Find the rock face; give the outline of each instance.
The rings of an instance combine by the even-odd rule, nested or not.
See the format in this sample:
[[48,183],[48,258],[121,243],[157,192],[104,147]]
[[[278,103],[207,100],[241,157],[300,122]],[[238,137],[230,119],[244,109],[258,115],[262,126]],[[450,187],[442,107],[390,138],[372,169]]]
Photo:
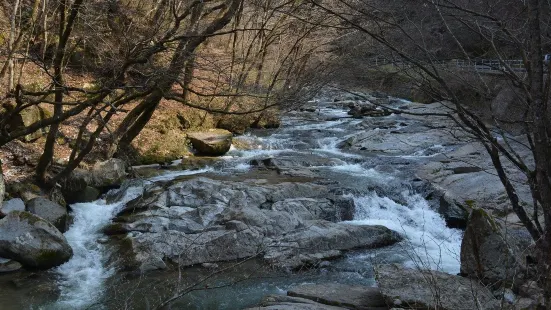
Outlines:
[[228,152],[231,146],[232,140],[232,133],[226,130],[218,129],[212,129],[208,131],[189,133],[188,137],[192,145],[199,155],[208,156],[219,156],[223,155]]
[[379,287],[389,307],[421,309],[461,310],[482,309],[489,310],[496,309],[500,309],[500,304],[486,287],[480,285],[477,281],[436,271],[421,271],[414,269],[410,269],[394,264],[389,265],[379,265],[375,267],[376,278]]
[[470,216],[468,225],[464,235],[461,247],[461,273],[467,276],[478,279],[488,285],[514,284],[520,280],[526,270],[525,258],[527,245],[512,232],[505,232],[499,223],[498,223],[484,211],[480,209],[474,209]]
[[57,266],[69,260],[72,255],[72,250],[65,238],[54,226],[39,217],[27,212],[13,211],[0,221],[0,256],[18,261],[25,266],[29,267],[45,269]]
[[25,205],[22,199],[18,198],[14,198],[3,202],[0,211],[0,216],[3,217],[7,215],[9,213],[13,211],[25,211]]
[[357,309],[376,308],[387,309],[386,302],[379,289],[374,287],[356,286],[346,285],[335,283],[327,283],[329,284],[311,285],[303,285],[290,289],[287,294],[290,296],[308,299],[319,303],[351,309]]
[[238,182],[198,178],[165,184],[153,182],[145,188],[142,196],[126,204],[112,224],[104,230],[111,235],[124,234],[121,249],[126,253],[118,255],[128,258],[126,265],[130,268],[140,268],[144,270],[165,268],[167,262],[176,262],[183,265],[218,262],[254,256],[263,257],[269,262],[282,267],[294,268],[304,265],[316,265],[322,261],[343,255],[341,251],[356,248],[372,248],[393,244],[401,239],[397,234],[382,226],[362,226],[339,223],[342,214],[351,214],[346,208],[353,208],[353,204],[337,203],[328,198],[330,194],[326,186],[310,183],[278,182],[263,180],[246,180]]
[[55,226],[59,231],[64,232],[66,231],[67,213],[67,209],[64,207],[47,199],[41,197],[37,197],[30,200],[27,204],[27,211],[42,218],[46,220]]

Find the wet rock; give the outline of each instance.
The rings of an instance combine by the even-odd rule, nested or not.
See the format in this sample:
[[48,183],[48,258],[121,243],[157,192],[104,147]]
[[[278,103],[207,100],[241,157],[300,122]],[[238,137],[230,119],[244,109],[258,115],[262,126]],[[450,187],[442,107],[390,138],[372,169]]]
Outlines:
[[5,216],[9,213],[13,211],[25,211],[25,205],[22,199],[18,198],[14,198],[3,202],[0,211],[0,216],[4,217]]
[[341,221],[350,221],[354,219],[354,215],[356,210],[354,199],[351,197],[337,196],[331,199],[332,202],[336,207],[338,211],[337,216],[338,214],[338,220]]
[[396,264],[389,265],[379,265],[375,267],[376,279],[382,294],[390,307],[401,307],[419,309],[464,310],[479,309],[500,309],[500,303],[496,300],[488,289],[474,280],[440,272],[427,270],[423,271],[405,268]]
[[125,242],[126,252],[122,253],[128,259],[126,266],[132,268],[138,268],[143,271],[165,268],[164,261],[169,260],[182,266],[233,260],[256,256],[262,251],[264,239],[260,234],[249,229],[242,231],[207,231],[196,234],[187,234],[179,231],[169,230],[165,232],[137,234],[126,238]]
[[39,217],[27,212],[13,211],[0,221],[0,256],[18,261],[25,266],[30,267],[45,269],[57,266],[69,260],[72,255],[72,250],[67,241],[60,231],[51,224]]
[[226,130],[218,129],[212,129],[208,131],[188,133],[188,137],[195,150],[196,150],[198,155],[209,156],[219,156],[223,155],[228,152],[231,146],[232,140],[232,133]]
[[467,276],[481,280],[485,284],[494,286],[518,284],[522,279],[526,270],[526,262],[525,255],[530,254],[526,250],[526,244],[516,235],[504,230],[502,226],[486,212],[481,209],[475,209],[471,213],[461,246],[461,273]]
[[[112,224],[106,227],[105,232],[110,235],[125,235],[120,256],[128,257],[129,268],[152,269],[163,266],[160,262],[171,261],[184,265],[190,265],[236,259],[262,254],[271,246],[277,250],[269,250],[268,260],[278,264],[278,258],[284,259],[287,267],[308,265],[313,266],[322,262],[342,255],[341,251],[355,248],[384,246],[396,242],[400,237],[384,227],[375,227],[333,224],[352,212],[353,203],[331,193],[326,186],[312,183],[286,182],[274,183],[258,180],[245,180],[238,182],[197,177],[192,179],[164,183],[153,183],[145,186],[144,194],[126,204]],[[291,250],[298,245],[306,251]]]
[[66,201],[71,204],[75,203],[79,203],[90,202],[97,200],[100,197],[101,193],[97,188],[90,186],[86,186],[85,188],[79,191],[66,192],[64,196],[65,196]]
[[341,310],[346,308],[339,307],[321,304],[308,299],[296,297],[287,296],[279,295],[270,295],[265,297],[264,297],[260,304],[254,307],[246,309],[244,310],[255,310],[259,309],[266,310]]
[[434,196],[440,196],[440,198],[435,200],[437,203],[437,211],[445,220],[448,227],[453,228],[466,229],[469,212],[463,206],[456,202],[453,198],[446,194],[441,191],[437,191]]
[[298,286],[290,289],[287,294],[293,297],[298,297],[308,299],[323,304],[342,307],[349,309],[368,309],[376,308],[387,309],[385,300],[382,295],[379,289],[374,287],[358,286],[347,285],[335,283],[328,283],[326,284],[311,284]]
[[311,221],[306,224],[306,227],[289,233],[282,237],[274,240],[269,246],[264,257],[266,261],[277,266],[294,269],[301,267],[305,264],[301,259],[301,255],[320,253],[332,250],[347,250],[363,248],[365,249],[382,247],[391,245],[401,240],[401,237],[395,232],[383,226],[352,225],[344,223],[333,223],[322,221]]
[[37,197],[27,202],[27,211],[42,218],[46,220],[55,226],[59,231],[64,232],[66,231],[67,213],[67,209],[64,207],[49,200],[42,197]]
[[483,169],[479,167],[473,166],[465,166],[463,167],[456,167],[452,168],[453,173],[456,174],[462,174],[473,173],[483,171]]
[[113,158],[106,161],[96,163],[91,171],[92,180],[87,185],[99,188],[108,188],[116,186],[120,186],[125,179],[127,175],[126,170],[128,165],[124,160]]
[[60,181],[60,185],[62,186],[62,191],[65,197],[69,193],[81,191],[85,189],[88,184],[92,183],[92,177],[89,171],[80,168],[76,168],[78,169],[73,170],[70,175],[66,178]]
[[2,258],[0,256],[0,273],[4,273],[13,272],[21,269],[22,267],[22,265],[18,262],[14,260],[10,259]]

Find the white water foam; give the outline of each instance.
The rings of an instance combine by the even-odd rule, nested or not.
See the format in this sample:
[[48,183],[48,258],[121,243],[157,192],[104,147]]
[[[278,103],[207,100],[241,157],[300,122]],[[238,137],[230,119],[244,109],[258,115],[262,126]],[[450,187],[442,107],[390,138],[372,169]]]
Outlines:
[[177,177],[182,176],[199,174],[214,171],[214,169],[210,167],[206,167],[202,169],[193,170],[189,170],[175,171],[165,173],[158,176],[147,179],[147,181],[151,182],[164,181],[169,181]]
[[[133,186],[126,190],[122,199],[112,204],[107,204],[105,200],[100,200],[88,203],[79,203],[71,205],[74,221],[70,228],[64,235],[73,250],[73,257],[67,262],[54,270],[59,276],[58,284],[60,289],[60,298],[52,309],[79,309],[88,308],[100,299],[105,288],[105,281],[116,272],[113,268],[105,267],[104,246],[97,241],[103,236],[101,229],[107,224],[127,202],[138,197],[143,194],[143,186]],[[143,185],[156,181],[171,180],[178,176],[198,174],[213,171],[211,167],[197,170],[173,171],[144,181]]]
[[448,228],[443,218],[429,207],[428,203],[419,195],[414,195],[404,192],[403,197],[406,203],[405,205],[399,204],[387,197],[381,197],[374,193],[360,197],[354,197],[356,208],[355,220],[349,223],[361,225],[382,225],[399,233],[407,239],[402,244],[409,259],[407,267],[419,267],[442,271],[452,274],[458,274],[460,267],[460,261],[459,257],[462,235],[460,230]]
[[354,154],[352,154],[344,152],[339,148],[338,149],[338,144],[340,143],[342,138],[334,137],[325,137],[327,138],[322,138],[317,141],[319,146],[320,147],[312,150],[316,152],[326,153],[343,157],[352,158],[361,158],[362,156]]
[[60,298],[54,308],[79,309],[86,308],[98,301],[103,291],[106,279],[113,275],[116,270],[104,266],[103,246],[96,241],[102,236],[101,230],[112,218],[125,203],[143,194],[143,187],[131,187],[126,192],[122,200],[113,204],[106,204],[104,199],[89,203],[81,203],[70,205],[73,210],[74,223],[64,235],[73,250],[73,256],[69,261],[54,270],[59,276],[58,284],[60,289]]

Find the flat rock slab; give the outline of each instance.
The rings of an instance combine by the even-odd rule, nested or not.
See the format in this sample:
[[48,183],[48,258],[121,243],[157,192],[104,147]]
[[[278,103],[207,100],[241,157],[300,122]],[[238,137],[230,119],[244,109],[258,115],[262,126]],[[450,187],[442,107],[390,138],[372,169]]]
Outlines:
[[339,307],[321,304],[308,299],[296,297],[287,296],[279,295],[269,295],[264,298],[258,306],[252,307],[244,310],[255,310],[259,309],[266,310],[341,310],[346,308]]
[[462,277],[435,271],[411,269],[395,264],[379,265],[375,267],[376,279],[382,294],[390,307],[399,307],[411,309],[467,310],[478,309],[483,309],[487,310],[500,309],[499,301],[494,298],[490,290],[480,284],[477,281]]
[[351,309],[368,309],[372,310],[379,309],[387,309],[385,300],[379,289],[375,287],[358,286],[354,286],[335,283],[326,283],[328,284],[310,285],[304,285],[293,288],[287,292],[289,296],[298,297],[308,299],[319,303]]

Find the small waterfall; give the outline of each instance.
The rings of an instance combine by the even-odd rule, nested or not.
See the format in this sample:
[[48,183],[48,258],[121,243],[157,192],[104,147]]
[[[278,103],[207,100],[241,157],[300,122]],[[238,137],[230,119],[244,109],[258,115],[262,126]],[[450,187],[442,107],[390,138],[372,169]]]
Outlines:
[[140,196],[143,191],[143,187],[129,187],[121,201],[111,204],[106,204],[105,200],[100,200],[88,203],[80,203],[71,205],[73,212],[74,222],[70,228],[64,235],[73,249],[74,255],[69,261],[54,270],[59,276],[58,284],[61,291],[61,296],[54,308],[79,309],[84,308],[96,302],[101,296],[105,280],[113,274],[115,270],[104,265],[103,246],[96,241],[102,236],[101,230],[116,214],[125,203]]
[[74,251],[73,257],[66,263],[58,267],[53,271],[59,276],[58,283],[61,295],[58,301],[48,309],[85,309],[99,302],[105,289],[105,281],[116,272],[115,268],[105,266],[105,250],[103,245],[98,241],[103,235],[101,231],[103,227],[111,221],[125,204],[143,194],[143,186],[154,181],[171,180],[179,176],[198,174],[213,171],[212,167],[198,170],[191,170],[171,172],[139,182],[142,184],[121,189],[123,196],[118,201],[108,205],[105,200],[101,199],[97,201],[88,203],[79,203],[71,205],[74,221],[70,228],[64,235]]
[[350,223],[362,225],[382,225],[403,235],[406,239],[402,244],[405,255],[409,258],[408,267],[420,267],[443,271],[452,274],[459,274],[459,257],[462,235],[460,230],[448,228],[443,218],[429,207],[428,202],[419,195],[412,195],[407,192],[402,193],[404,200],[403,204],[398,203],[387,197],[381,197],[373,192],[367,195],[354,198],[356,207],[355,220]]

